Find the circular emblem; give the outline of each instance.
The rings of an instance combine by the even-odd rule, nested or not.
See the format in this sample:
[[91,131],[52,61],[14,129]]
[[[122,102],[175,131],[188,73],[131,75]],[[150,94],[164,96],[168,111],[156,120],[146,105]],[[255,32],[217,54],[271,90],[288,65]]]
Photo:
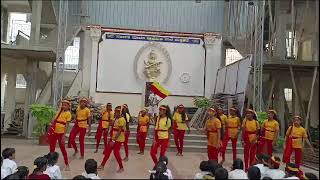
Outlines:
[[186,83],[190,82],[191,77],[189,73],[182,73],[180,77],[180,81],[184,83]]
[[142,46],[135,57],[134,62],[134,70],[136,77],[138,80],[149,81],[166,82],[170,76],[172,69],[171,64],[171,60],[168,51],[160,43],[154,42],[150,42]]

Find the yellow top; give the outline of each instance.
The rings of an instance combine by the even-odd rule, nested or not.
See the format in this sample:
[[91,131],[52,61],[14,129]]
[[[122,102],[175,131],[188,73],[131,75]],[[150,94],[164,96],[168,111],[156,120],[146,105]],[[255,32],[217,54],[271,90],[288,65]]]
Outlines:
[[218,138],[217,130],[220,129],[221,129],[221,123],[219,119],[218,118],[214,118],[212,121],[212,119],[208,119],[205,126],[207,131],[208,131],[208,145],[210,146],[217,147],[219,141]]
[[[188,129],[186,123],[187,122],[183,122],[182,119],[182,114],[178,113],[180,112],[175,112],[173,117],[173,121],[177,123],[177,129],[180,130],[186,130]],[[186,115],[185,121],[189,121],[188,120],[188,116]]]
[[158,130],[158,133],[157,134],[159,139],[167,139],[169,138],[169,134],[168,131],[171,126],[171,119],[169,118],[165,118],[167,117],[162,118],[158,117],[156,124],[155,130]]
[[147,115],[143,116],[145,117],[139,116],[139,121],[138,122],[140,127],[139,128],[139,132],[147,132],[147,126],[149,122],[149,117]]
[[225,125],[225,121],[226,122],[228,117],[224,114],[223,113],[220,117],[222,125]]
[[229,116],[226,121],[226,127],[229,129],[227,129],[229,136],[229,137],[233,138],[237,138],[236,137],[238,131],[238,127],[239,128],[241,127],[241,123],[239,118],[236,116]]
[[[290,136],[291,135],[293,137],[292,142],[293,149],[294,148],[302,148],[302,138],[307,138],[307,134],[305,130],[302,126],[298,127],[292,126],[290,127],[289,127],[286,133],[286,136]],[[293,127],[291,134],[290,133],[289,135],[291,127]]]
[[[112,139],[115,141],[120,142],[124,142],[125,140],[125,136],[124,132],[126,129],[126,122],[125,118],[121,117],[121,118],[115,120],[114,125],[112,131],[115,131],[112,133],[113,135]],[[122,128],[122,130],[118,138],[119,139],[115,139],[117,133],[120,128]]]
[[[72,116],[71,115],[70,111],[64,111],[63,113],[62,111],[57,119],[57,122],[55,126],[55,131],[53,132],[57,133],[62,134],[60,133],[65,133],[65,126],[66,126],[65,124],[69,122],[70,122]],[[58,122],[62,122],[64,124],[62,124]]]
[[102,115],[102,128],[108,128],[108,127],[111,121],[112,122],[114,119],[114,113],[113,111],[107,112],[109,111],[104,111]]
[[[87,125],[88,119],[91,115],[90,109],[86,107],[82,109],[81,110],[79,106],[76,111],[76,119],[78,122],[78,126],[81,128],[87,128],[88,124]],[[86,120],[87,121],[82,121],[82,120]]]
[[276,132],[279,131],[279,124],[276,120],[272,119],[273,120],[265,120],[263,123],[265,131],[265,137],[263,138],[270,140],[274,140],[275,138]]
[[[253,119],[254,120],[250,120],[244,119],[243,123],[242,124],[242,129],[243,127],[245,131],[254,132],[258,132],[256,131],[260,129],[259,125],[257,121]],[[248,135],[250,143],[251,142],[252,142],[257,139],[256,133],[254,134],[250,134]]]

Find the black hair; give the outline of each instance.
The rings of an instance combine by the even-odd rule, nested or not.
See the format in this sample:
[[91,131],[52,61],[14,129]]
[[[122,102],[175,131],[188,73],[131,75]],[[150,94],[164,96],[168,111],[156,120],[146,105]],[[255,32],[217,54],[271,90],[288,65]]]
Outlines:
[[224,168],[219,168],[215,170],[215,179],[218,180],[224,180],[228,179],[228,171]]
[[97,162],[93,159],[87,159],[85,163],[85,170],[87,174],[93,173],[97,173]]
[[202,161],[200,164],[199,169],[202,171],[209,171],[209,162],[207,161]]
[[2,155],[3,159],[7,159],[11,157],[11,155],[12,157],[14,153],[15,155],[15,148],[6,148],[2,151]]
[[263,154],[263,158],[261,159],[264,161],[263,164],[265,165],[263,166],[268,166],[268,165],[264,163],[265,161],[267,163],[268,163],[270,158],[271,158],[270,155],[266,154]]
[[215,173],[216,169],[221,168],[222,168],[221,163],[220,165],[217,161],[213,160],[208,160],[209,172],[211,172],[212,175],[215,176]]
[[55,152],[50,152],[46,155],[45,156],[48,160],[48,165],[53,166],[57,163],[59,157],[59,153]]
[[243,170],[244,168],[243,161],[240,159],[238,158],[234,160],[232,166],[233,170],[238,169],[239,169]]
[[35,159],[33,164],[34,164],[35,167],[33,171],[32,175],[36,173],[37,172],[41,172],[45,171],[48,164],[48,162],[47,158],[43,157],[39,157]]
[[85,179],[89,179],[91,178],[87,178],[82,175],[78,175],[74,177],[73,176],[73,180],[78,180]]
[[262,161],[263,157],[263,154],[257,154],[256,157],[258,160]]
[[162,161],[159,161],[153,169],[154,170],[156,171],[153,173],[151,173],[150,178],[151,179],[169,179],[167,175],[164,174],[167,170],[166,164]]
[[10,175],[3,179],[26,179],[29,173],[29,169],[25,166],[20,166],[18,167],[17,168],[17,172],[14,173]]
[[272,178],[270,177],[263,177],[262,180],[272,180]]
[[165,156],[160,156],[159,159],[159,161],[165,162],[166,165],[168,165],[168,158]]
[[249,180],[261,179],[261,173],[259,168],[255,166],[250,166],[252,167],[249,167],[247,174]]
[[311,173],[305,173],[305,176],[310,180],[318,180],[318,178],[315,174]]

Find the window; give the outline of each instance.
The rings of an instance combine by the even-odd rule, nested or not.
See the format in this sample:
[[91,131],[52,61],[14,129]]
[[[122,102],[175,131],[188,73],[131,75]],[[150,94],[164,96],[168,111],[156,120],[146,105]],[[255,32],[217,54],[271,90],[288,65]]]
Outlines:
[[[297,54],[297,46],[296,37],[293,37],[293,34],[290,30],[288,33],[287,31],[286,38],[286,51],[287,49],[286,54],[287,52],[286,57],[292,58],[295,58]],[[293,42],[293,53],[292,50],[292,40]]]
[[25,79],[23,75],[21,74],[17,74],[16,81],[16,88],[26,88],[26,86],[27,84]]
[[226,49],[225,65],[228,65],[239,60],[243,58],[243,56],[235,49],[227,48],[229,49]]
[[15,41],[19,31],[20,31],[25,34],[22,35],[25,36],[25,35],[30,36],[31,27],[31,23],[29,22],[27,22],[27,14],[23,13],[10,13],[10,17],[9,28],[9,43],[10,41],[14,42]]
[[75,37],[73,42],[71,46],[68,46],[65,52],[65,69],[74,70],[78,68],[79,58],[80,39],[79,37]]
[[286,101],[289,102],[287,101],[292,101],[292,89],[290,88],[284,88],[284,93]]

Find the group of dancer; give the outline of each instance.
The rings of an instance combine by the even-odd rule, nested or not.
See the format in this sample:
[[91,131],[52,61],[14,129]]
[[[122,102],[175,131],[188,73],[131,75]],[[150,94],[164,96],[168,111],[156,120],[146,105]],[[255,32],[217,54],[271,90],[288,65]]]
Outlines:
[[[265,153],[272,156],[272,147],[276,144],[279,132],[279,125],[276,110],[267,110],[268,117],[260,127],[255,111],[251,109],[246,109],[244,118],[241,122],[241,116],[237,108],[229,108],[229,115],[225,115],[222,108],[209,108],[207,112],[208,116],[204,128],[199,129],[207,135],[208,146],[207,147],[208,159],[218,161],[218,156],[220,153],[222,158],[221,165],[225,160],[225,154],[228,143],[231,139],[233,160],[237,159],[237,146],[238,136],[242,134],[241,140],[244,148],[244,160],[246,171],[254,162],[256,153]],[[170,107],[161,104],[158,115],[148,113],[148,109],[143,109],[139,112],[136,139],[139,149],[138,154],[144,154],[146,140],[150,124],[155,125],[153,143],[150,150],[150,155],[155,165],[158,161],[157,152],[160,147],[160,156],[165,156],[169,143],[171,134],[173,134],[178,156],[183,156],[183,150],[185,131],[190,132],[189,120],[183,105],[178,105],[172,117]],[[119,173],[124,170],[122,161],[128,161],[129,157],[128,141],[130,134],[130,130],[129,125],[132,119],[127,104],[115,107],[113,111],[111,103],[107,103],[105,108],[102,113],[102,117],[99,122],[97,131],[95,136],[96,142],[96,146],[95,153],[97,153],[102,136],[104,144],[104,156],[98,169],[103,169],[112,151],[119,165]],[[73,118],[70,111],[71,102],[63,100],[48,132],[50,147],[50,152],[54,152],[57,140],[61,150],[67,170],[69,170],[69,162],[64,142],[64,138],[69,122],[74,119],[74,125],[70,133],[68,147],[74,149],[74,157],[78,152],[77,146],[75,142],[75,138],[79,133],[80,151],[81,159],[84,159],[84,141],[86,133],[91,134],[91,117],[90,110],[87,106],[88,101],[86,98],[82,98],[76,111],[75,117]],[[295,154],[295,163],[298,167],[301,163],[302,153],[302,147],[305,140],[308,140],[306,130],[301,126],[302,118],[299,116],[294,116],[293,123],[287,130],[286,137],[285,150],[283,156],[283,162],[289,164],[291,155],[294,150]],[[125,158],[121,159],[120,150],[122,145],[124,145],[125,151]]]

